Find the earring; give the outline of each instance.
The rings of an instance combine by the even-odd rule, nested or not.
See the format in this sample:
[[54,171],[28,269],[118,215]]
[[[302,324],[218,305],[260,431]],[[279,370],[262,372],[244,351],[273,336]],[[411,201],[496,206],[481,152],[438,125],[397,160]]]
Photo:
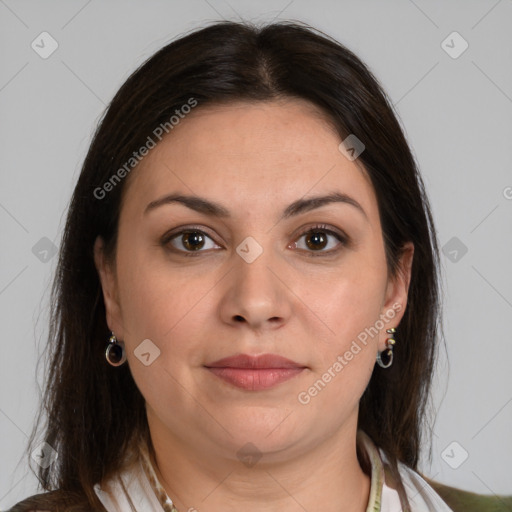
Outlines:
[[377,364],[383,368],[387,368],[390,367],[393,361],[393,347],[397,341],[393,337],[394,333],[396,332],[396,328],[390,328],[385,331],[392,336],[386,340],[386,348],[384,351],[377,353]]
[[106,358],[109,364],[116,367],[122,365],[126,360],[126,353],[123,344],[119,343],[114,333],[112,331],[105,353]]

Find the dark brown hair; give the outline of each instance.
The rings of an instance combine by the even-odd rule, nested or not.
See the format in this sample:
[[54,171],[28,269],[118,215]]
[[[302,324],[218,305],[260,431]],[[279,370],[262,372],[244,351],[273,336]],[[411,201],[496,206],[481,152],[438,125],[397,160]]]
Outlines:
[[423,182],[390,101],[369,69],[347,48],[319,31],[299,22],[284,22],[257,27],[247,23],[219,22],[175,40],[154,54],[127,79],[109,105],[95,133],[69,207],[52,294],[52,314],[48,347],[48,371],[43,400],[27,452],[34,449],[36,430],[44,414],[48,415],[43,439],[58,452],[58,460],[48,468],[38,468],[38,476],[43,490],[59,490],[70,495],[82,495],[89,506],[101,508],[92,485],[115,473],[135,436],[149,437],[144,402],[127,365],[117,368],[109,367],[104,355],[109,334],[100,284],[93,258],[93,246],[97,235],[105,239],[107,256],[115,257],[116,236],[123,189],[128,178],[121,180],[99,199],[98,189],[142,147],[158,125],[168,122],[173,113],[193,97],[201,105],[241,101],[253,102],[298,97],[320,108],[343,139],[352,133],[366,145],[358,159],[371,179],[377,198],[389,274],[395,277],[403,243],[413,241],[415,250],[406,311],[397,331],[394,364],[387,370],[376,366],[360,402],[359,425],[388,456],[398,481],[397,460],[416,470],[440,328],[439,257],[435,230]]

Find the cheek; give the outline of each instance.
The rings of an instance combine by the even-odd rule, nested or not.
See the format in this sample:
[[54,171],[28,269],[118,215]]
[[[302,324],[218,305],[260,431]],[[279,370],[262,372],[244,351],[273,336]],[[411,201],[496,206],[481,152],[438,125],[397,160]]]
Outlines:
[[176,266],[172,266],[162,257],[156,258],[151,251],[128,251],[125,256],[121,255],[118,261],[118,269],[121,309],[124,327],[131,338],[140,338],[153,337],[157,339],[162,339],[182,321],[214,284],[214,280],[204,273],[197,276],[190,272],[182,271]]
[[322,318],[331,331],[328,336],[315,337],[317,358],[311,377],[308,381],[310,388],[304,389],[304,402],[315,402],[321,408],[335,403],[340,405],[332,411],[332,415],[343,414],[342,409],[355,407],[368,383],[374,368],[377,349],[378,335],[382,327],[380,320],[386,284],[386,267],[375,260],[367,261],[361,256],[344,266],[323,289],[310,290],[309,298],[316,300],[315,309],[322,312]]
[[[377,343],[379,330],[376,326],[380,313],[381,296],[379,289],[364,286],[354,287],[352,278],[341,283],[329,297],[333,302],[324,308],[326,322],[334,333],[322,338],[316,336],[314,364],[311,368],[311,373],[298,397],[298,402],[312,408],[308,412],[316,411],[320,414],[326,414],[336,422],[341,422],[349,413],[357,408],[360,399],[369,382],[374,368],[377,351]],[[377,286],[379,279],[373,283]],[[364,285],[369,284],[365,280]]]
[[333,332],[332,337],[334,341],[330,344],[337,344],[340,351],[361,333],[374,326],[379,317],[385,297],[387,274],[384,262],[376,258],[360,253],[354,253],[331,277],[331,279],[320,287],[316,287],[314,293],[317,310],[322,312],[322,316]]
[[[203,365],[206,357],[205,352],[204,341],[207,337],[203,332],[205,321],[211,321],[213,308],[212,291],[220,278],[199,269],[195,270],[181,271],[167,262],[141,254],[132,253],[129,257],[121,258],[118,264],[119,276],[123,276],[121,291],[121,305],[128,361],[134,378],[143,395],[157,408],[163,397],[161,389],[165,389],[165,400],[175,404],[187,402],[187,407],[194,408],[194,403],[188,403],[189,395],[182,389],[195,390],[195,372],[190,370]],[[151,340],[145,344],[158,356],[149,366],[144,366],[138,358],[144,340]]]
[[[118,269],[121,309],[125,331],[125,343],[130,369],[137,386],[146,400],[154,410],[173,410],[169,406],[193,409],[195,406],[188,393],[182,390],[193,390],[195,385],[189,366],[198,365],[201,352],[199,344],[192,334],[198,329],[197,315],[206,315],[205,308],[207,301],[201,300],[216,281],[205,276],[192,277],[185,272],[180,272],[155,259],[134,251],[118,259]],[[145,365],[141,357],[143,345],[149,353],[149,365]],[[166,418],[171,424],[173,418]]]

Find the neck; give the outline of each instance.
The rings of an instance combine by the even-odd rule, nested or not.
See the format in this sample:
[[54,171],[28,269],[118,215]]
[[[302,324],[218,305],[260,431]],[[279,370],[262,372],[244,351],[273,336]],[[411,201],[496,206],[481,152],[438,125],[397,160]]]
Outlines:
[[366,512],[370,489],[370,478],[360,466],[356,451],[356,431],[353,427],[349,433],[344,432],[326,440],[321,444],[292,458],[278,461],[266,460],[265,454],[258,460],[247,460],[245,464],[227,457],[223,458],[217,455],[210,457],[203,450],[199,452],[168,437],[164,440],[152,435],[154,450],[153,466],[162,485],[180,512],[207,510],[211,512],[233,512],[241,510],[252,512],[264,510],[271,512],[294,512],[308,510],[321,510],[327,512],[353,511]]

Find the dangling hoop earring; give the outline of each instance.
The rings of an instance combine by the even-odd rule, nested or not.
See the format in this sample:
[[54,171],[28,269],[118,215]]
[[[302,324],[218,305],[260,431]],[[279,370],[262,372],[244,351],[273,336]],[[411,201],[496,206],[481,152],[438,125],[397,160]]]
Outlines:
[[119,343],[113,331],[104,354],[109,364],[115,367],[122,365],[126,360],[126,352],[122,343]]
[[377,353],[377,363],[380,367],[384,368],[388,368],[392,365],[393,359],[393,348],[396,342],[393,336],[396,331],[395,327],[385,330],[392,336],[386,340],[386,348],[384,351]]

